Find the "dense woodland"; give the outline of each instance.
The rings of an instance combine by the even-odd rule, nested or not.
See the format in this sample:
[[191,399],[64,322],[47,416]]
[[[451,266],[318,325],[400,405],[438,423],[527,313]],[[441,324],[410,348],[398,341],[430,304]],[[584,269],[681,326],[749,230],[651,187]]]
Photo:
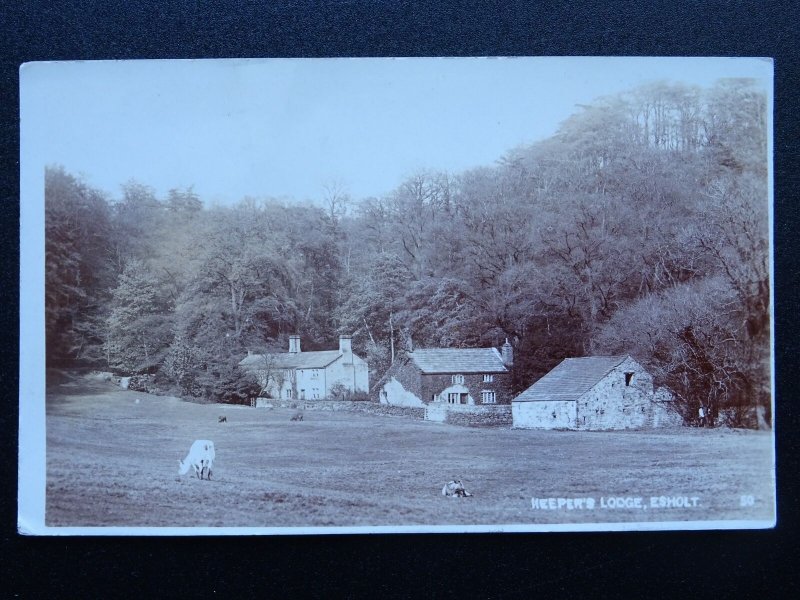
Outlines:
[[747,80],[722,80],[708,89],[659,82],[579,107],[551,138],[510,150],[493,165],[461,173],[416,172],[383,197],[351,198],[343,186],[327,185],[313,204],[247,198],[232,207],[207,207],[192,189],[174,189],[163,199],[135,180],[124,184],[120,197],[107,197],[57,165],[46,169],[46,321],[48,366],[92,366],[124,374],[151,373],[164,388],[183,395],[234,402],[246,397],[248,382],[235,366],[247,351],[285,351],[288,334],[300,333],[304,350],[335,348],[339,333],[353,334],[354,349],[370,362],[370,382],[376,382],[397,355],[414,347],[467,347],[500,345],[507,337],[515,347],[515,386],[521,391],[565,357],[629,352],[674,393],[685,416],[694,415],[700,402],[731,424],[753,426],[755,407],[763,407],[769,420],[769,271],[766,97]]

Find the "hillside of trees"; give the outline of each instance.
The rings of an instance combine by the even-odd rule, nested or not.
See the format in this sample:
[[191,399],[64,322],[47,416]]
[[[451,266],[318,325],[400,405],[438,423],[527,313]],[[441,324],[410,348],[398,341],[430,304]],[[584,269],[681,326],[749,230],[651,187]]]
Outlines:
[[662,82],[579,107],[552,138],[509,150],[496,164],[458,174],[422,171],[410,175],[386,196],[356,199],[334,184],[323,189],[318,204],[246,199],[232,207],[206,207],[192,189],[176,189],[160,199],[146,186],[130,180],[117,198],[107,197],[57,165],[46,169],[46,321],[48,366],[89,365],[125,374],[148,373],[182,395],[238,401],[246,384],[235,366],[247,351],[285,351],[288,334],[300,333],[304,350],[333,348],[340,333],[353,334],[354,350],[369,360],[371,383],[378,380],[395,356],[413,347],[499,346],[507,337],[515,347],[515,386],[521,391],[567,356],[630,353],[675,394],[685,415],[694,415],[700,402],[733,425],[753,426],[756,406],[770,419],[769,264],[766,98],[749,80],[722,80],[709,89]]

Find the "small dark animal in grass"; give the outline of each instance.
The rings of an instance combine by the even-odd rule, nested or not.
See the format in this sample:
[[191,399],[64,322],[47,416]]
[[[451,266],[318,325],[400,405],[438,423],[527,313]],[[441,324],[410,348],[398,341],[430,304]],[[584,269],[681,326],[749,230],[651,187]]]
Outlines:
[[296,412],[291,418],[290,420],[293,421],[302,421],[303,419],[303,413],[301,412]]
[[219,416],[218,418],[218,422],[220,423],[227,422],[227,417],[225,416]]
[[442,490],[442,495],[448,497],[470,497],[474,496],[465,489],[461,480],[453,480],[445,484]]

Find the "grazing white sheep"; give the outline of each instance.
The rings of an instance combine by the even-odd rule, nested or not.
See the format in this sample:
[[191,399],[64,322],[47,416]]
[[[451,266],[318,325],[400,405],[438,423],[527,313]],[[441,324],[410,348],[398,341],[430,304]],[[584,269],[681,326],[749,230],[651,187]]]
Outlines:
[[442,495],[448,497],[472,497],[472,494],[466,491],[461,480],[453,480],[445,484],[442,490]]
[[212,467],[215,456],[214,442],[207,440],[197,440],[192,444],[188,456],[183,460],[179,460],[179,475],[183,475],[187,473],[190,467],[194,468],[196,476],[202,480],[204,475],[209,480],[211,479]]

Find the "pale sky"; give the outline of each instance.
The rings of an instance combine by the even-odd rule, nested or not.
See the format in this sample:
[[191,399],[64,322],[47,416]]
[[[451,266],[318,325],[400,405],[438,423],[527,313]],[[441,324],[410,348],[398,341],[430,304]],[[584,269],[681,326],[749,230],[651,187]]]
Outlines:
[[756,77],[771,90],[772,62],[763,59],[545,58],[437,58],[429,59],[296,59],[32,62],[21,69],[22,168],[59,164],[91,185],[119,198],[121,184],[132,179],[152,187],[162,199],[170,188],[192,186],[206,203],[234,203],[246,196],[320,200],[325,182],[339,180],[354,198],[385,195],[418,169],[445,170],[455,174],[471,167],[490,165],[513,147],[548,137],[581,104],[652,81],[666,80],[709,86],[719,77]]

